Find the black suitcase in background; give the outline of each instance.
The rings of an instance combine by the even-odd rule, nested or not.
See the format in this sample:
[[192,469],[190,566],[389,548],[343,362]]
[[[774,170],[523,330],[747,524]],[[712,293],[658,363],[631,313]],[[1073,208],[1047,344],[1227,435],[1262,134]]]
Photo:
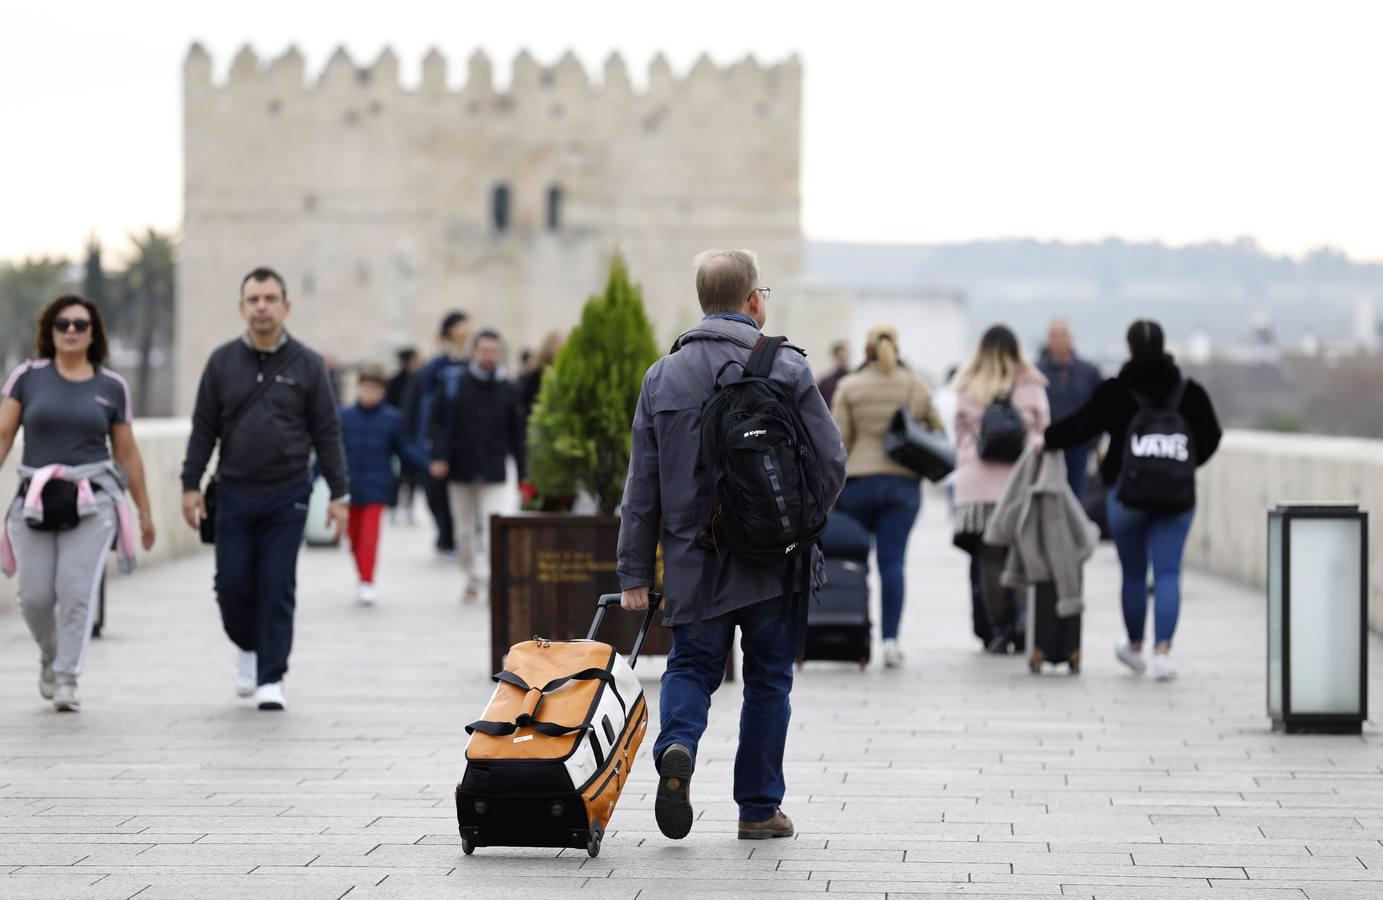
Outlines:
[[868,561],[827,558],[826,563],[827,583],[815,596],[808,608],[807,628],[804,660],[834,660],[858,662],[863,669],[871,658],[871,625],[869,613]]
[[1030,648],[1029,667],[1032,674],[1040,674],[1044,663],[1056,664],[1067,663],[1071,675],[1079,674],[1081,658],[1081,615],[1062,619],[1056,614],[1057,594],[1054,582],[1044,582],[1028,593],[1028,644]]
[[870,535],[859,522],[845,513],[834,511],[829,516],[820,543],[825,559],[827,583],[814,597],[808,608],[806,639],[803,660],[834,660],[858,662],[863,669],[871,658],[871,626],[869,610],[868,563],[871,544]]

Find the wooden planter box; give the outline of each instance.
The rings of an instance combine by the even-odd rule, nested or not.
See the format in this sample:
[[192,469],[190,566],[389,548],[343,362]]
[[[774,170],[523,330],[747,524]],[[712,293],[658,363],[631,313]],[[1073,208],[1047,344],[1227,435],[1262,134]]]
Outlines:
[[[620,592],[615,566],[620,519],[616,516],[537,515],[493,516],[490,521],[491,567],[491,668],[497,673],[510,646],[536,635],[556,640],[586,637],[600,594]],[[626,654],[631,648],[640,623],[640,615],[616,610],[606,616],[599,638]],[[664,656],[671,650],[671,633],[658,622],[645,639],[643,654]]]

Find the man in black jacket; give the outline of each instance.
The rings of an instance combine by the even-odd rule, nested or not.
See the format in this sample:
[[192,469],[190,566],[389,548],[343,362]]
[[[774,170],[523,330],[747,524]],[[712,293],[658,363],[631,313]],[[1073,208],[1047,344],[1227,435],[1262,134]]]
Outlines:
[[348,479],[342,446],[339,413],[323,358],[287,334],[283,324],[291,308],[283,278],[271,269],[257,268],[242,280],[240,310],[248,325],[246,333],[214,350],[204,370],[198,390],[182,477],[184,518],[195,530],[208,513],[200,482],[214,448],[220,444],[215,511],[216,588],[224,629],[238,648],[236,690],[241,697],[254,696],[260,710],[284,709],[283,681],[292,644],[297,554],[303,538],[310,492],[309,459],[314,449],[332,494],[328,515],[338,534],[348,521]]
[[467,580],[464,600],[471,603],[488,591],[488,525],[491,514],[504,512],[509,500],[505,487],[507,458],[514,457],[520,479],[525,469],[522,417],[517,386],[503,377],[500,367],[503,345],[497,332],[485,329],[477,335],[469,364],[451,370],[433,406],[431,429],[431,475],[447,481],[458,555]]

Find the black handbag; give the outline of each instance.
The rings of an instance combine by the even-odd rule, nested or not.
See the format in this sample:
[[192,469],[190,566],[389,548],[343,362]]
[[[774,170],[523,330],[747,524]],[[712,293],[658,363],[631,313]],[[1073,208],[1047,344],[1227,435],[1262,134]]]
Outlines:
[[980,459],[989,462],[1012,464],[1017,462],[1026,448],[1027,426],[1021,414],[1013,405],[1009,394],[1002,394],[990,403],[984,412],[980,425],[977,450]]
[[[242,419],[245,412],[264,396],[280,374],[302,353],[299,348],[282,351],[285,355],[280,364],[272,373],[262,372],[260,381],[227,422],[219,436],[220,458],[224,459],[228,439]],[[206,512],[199,524],[199,535],[201,543],[214,546],[216,533],[215,526],[220,464],[218,460],[217,472],[212,475],[203,491],[203,504]]]
[[[78,487],[75,482],[54,478],[46,483],[41,492],[41,499],[43,507],[43,518],[38,521],[25,520],[29,528],[37,531],[60,532],[74,529],[81,523],[78,507]],[[21,497],[27,496],[30,482],[26,481],[20,485],[19,492]]]
[[914,419],[907,406],[900,406],[896,411],[884,436],[884,449],[889,458],[923,478],[933,482],[943,481],[955,469],[955,453],[945,433],[928,429]]

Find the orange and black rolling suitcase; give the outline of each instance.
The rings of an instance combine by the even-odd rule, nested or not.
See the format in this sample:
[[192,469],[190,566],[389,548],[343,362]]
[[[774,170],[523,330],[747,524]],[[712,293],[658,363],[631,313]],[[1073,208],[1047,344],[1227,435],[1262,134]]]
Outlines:
[[662,598],[654,593],[628,661],[608,644],[593,640],[607,608],[620,602],[618,593],[601,596],[587,639],[557,642],[540,638],[513,645],[505,659],[505,669],[493,677],[498,685],[481,720],[470,724],[464,777],[455,790],[461,846],[467,855],[484,846],[584,848],[595,858],[648,726],[647,704],[633,668]]

